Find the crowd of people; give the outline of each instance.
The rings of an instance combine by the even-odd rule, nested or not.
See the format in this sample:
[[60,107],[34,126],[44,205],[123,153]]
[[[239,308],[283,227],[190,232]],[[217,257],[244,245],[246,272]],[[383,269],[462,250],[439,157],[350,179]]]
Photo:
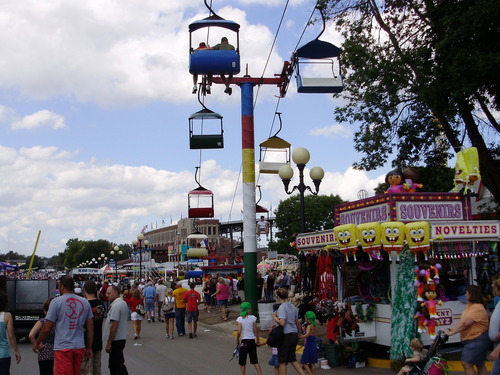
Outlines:
[[[35,324],[29,335],[33,350],[37,355],[40,374],[78,374],[82,371],[86,373],[101,374],[101,354],[103,350],[108,354],[108,367],[111,374],[128,374],[123,353],[126,343],[128,320],[132,321],[134,340],[140,339],[142,321],[165,323],[165,339],[188,335],[190,339],[196,338],[200,311],[199,304],[204,303],[204,310],[209,313],[218,308],[221,321],[228,321],[228,303],[240,303],[245,297],[240,293],[245,280],[232,276],[213,275],[206,278],[200,288],[193,282],[162,278],[140,281],[123,286],[111,284],[107,279],[101,283],[90,279],[79,285],[69,276],[63,276],[58,281],[58,297],[47,300],[42,307],[46,315]],[[272,316],[272,325],[283,327],[283,339],[273,350],[273,355],[269,362],[274,368],[276,375],[286,374],[288,363],[300,374],[314,374],[318,357],[316,341],[316,316],[314,311],[308,311],[299,320],[299,309],[289,300],[293,294],[294,274],[283,271],[278,278],[273,271],[267,273],[263,287],[272,287],[272,291],[263,295],[266,301],[278,302]],[[495,304],[493,313],[489,313],[485,305],[479,287],[470,285],[466,290],[467,305],[458,323],[444,332],[448,337],[459,333],[463,347],[461,359],[466,375],[487,375],[485,361],[487,357],[494,362],[492,374],[499,375],[500,330],[500,305]],[[240,372],[245,375],[247,356],[259,375],[263,373],[257,355],[257,348],[268,343],[259,339],[257,319],[252,313],[252,306],[248,301],[240,304],[240,313],[236,320],[238,328],[236,338],[238,344]],[[11,363],[9,344],[13,350],[18,364],[21,359],[14,332],[12,315],[6,311],[7,299],[5,294],[0,294],[0,374],[9,374]],[[411,342],[412,358],[408,359],[408,365],[400,371],[401,375],[409,371],[413,362],[421,361],[425,352],[421,341],[416,339]],[[496,297],[493,302],[500,300],[500,279],[496,279],[492,285]],[[299,363],[295,351],[300,340],[304,340],[304,350]],[[487,355],[492,341],[494,349]]]

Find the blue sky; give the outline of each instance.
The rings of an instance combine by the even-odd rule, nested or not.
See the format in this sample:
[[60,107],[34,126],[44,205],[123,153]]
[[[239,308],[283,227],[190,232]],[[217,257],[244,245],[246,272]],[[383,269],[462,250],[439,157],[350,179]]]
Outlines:
[[[187,192],[195,187],[194,171],[201,161],[201,183],[215,193],[216,217],[224,221],[241,219],[241,113],[239,88],[234,87],[232,97],[223,93],[223,86],[217,85],[205,101],[208,107],[224,116],[225,148],[221,150],[190,151],[188,141],[188,116],[202,108],[191,93],[192,81],[188,69],[188,23],[208,16],[202,0],[129,1],[91,0],[78,3],[59,0],[44,2],[33,0],[18,1],[4,0],[0,5],[0,26],[2,30],[0,66],[0,254],[12,250],[24,254],[32,252],[38,230],[42,232],[37,254],[49,257],[64,249],[67,239],[97,240],[102,238],[118,243],[131,242],[144,225],[169,224],[187,216]],[[359,160],[352,143],[355,126],[335,123],[332,113],[341,100],[325,94],[298,94],[293,79],[287,95],[280,103],[284,127],[279,135],[296,147],[307,147],[312,155],[307,169],[319,165],[327,172],[320,189],[322,194],[339,194],[343,199],[354,200],[360,188],[370,192],[383,179],[389,167],[368,173],[351,170],[352,162]],[[213,1],[214,10],[222,17],[236,21],[241,25],[240,37],[242,73],[247,65],[251,76],[261,77],[286,1],[282,0]],[[297,0],[290,2],[264,77],[271,77],[280,72],[283,62],[289,59],[312,12],[315,1]],[[276,87],[261,87],[255,108],[255,145],[275,133],[278,123],[270,132],[279,92]],[[262,190],[261,205],[276,208],[280,200],[288,198],[277,175],[256,175]],[[321,38],[340,46],[339,36],[330,25]],[[301,44],[316,37],[322,26],[314,25],[307,29]]]

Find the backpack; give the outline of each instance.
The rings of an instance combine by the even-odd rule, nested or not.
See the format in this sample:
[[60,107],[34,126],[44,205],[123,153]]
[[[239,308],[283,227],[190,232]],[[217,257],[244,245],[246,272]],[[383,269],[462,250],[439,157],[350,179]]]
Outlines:
[[284,337],[284,331],[282,325],[278,325],[273,328],[272,328],[268,334],[267,340],[267,344],[268,346],[277,348],[278,347],[282,344]]
[[[171,301],[169,297],[166,297],[166,298],[162,307],[163,312],[172,312],[175,306],[175,300]],[[168,303],[167,301],[168,298]]]
[[139,303],[136,307],[136,312],[140,315],[144,316],[145,314],[145,310],[144,305],[140,304]]
[[441,357],[437,356],[432,356],[429,360],[425,368],[425,372],[429,375],[447,375],[448,373],[448,369],[447,360]]

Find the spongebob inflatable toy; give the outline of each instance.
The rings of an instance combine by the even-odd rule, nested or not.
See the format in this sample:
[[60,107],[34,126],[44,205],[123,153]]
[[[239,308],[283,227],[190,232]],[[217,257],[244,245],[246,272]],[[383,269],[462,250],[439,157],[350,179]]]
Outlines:
[[423,252],[425,256],[425,260],[428,260],[427,253],[430,249],[430,224],[424,220],[419,222],[412,222],[406,224],[406,239],[408,243],[409,250],[413,252],[415,256],[415,261],[417,261],[417,255],[419,252]]
[[370,260],[372,260],[372,255],[376,258],[380,258],[380,251],[382,247],[381,224],[377,222],[372,222],[368,223],[364,223],[357,226],[357,234],[358,240],[364,252],[368,254]]
[[381,240],[384,250],[389,254],[389,258],[391,261],[391,252],[395,251],[397,255],[396,258],[396,262],[399,263],[399,256],[400,252],[404,249],[405,243],[406,232],[404,223],[395,221],[390,222],[385,222],[381,223]]
[[345,224],[340,226],[334,227],[335,239],[339,247],[340,252],[346,257],[346,262],[350,261],[348,255],[352,254],[354,258],[354,261],[356,261],[356,253],[358,245],[357,232],[356,225],[352,224]]

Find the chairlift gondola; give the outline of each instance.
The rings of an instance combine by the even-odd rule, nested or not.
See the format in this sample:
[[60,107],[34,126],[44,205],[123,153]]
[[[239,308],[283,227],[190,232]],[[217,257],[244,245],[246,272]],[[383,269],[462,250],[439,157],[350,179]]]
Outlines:
[[224,147],[223,136],[223,117],[219,114],[208,109],[205,107],[201,110],[192,114],[189,118],[189,127],[190,149],[218,149]]
[[[206,242],[208,241],[208,236],[199,232],[195,232],[187,236],[188,245],[193,247],[188,248],[187,253],[187,258],[200,258],[208,256],[208,250],[206,246]],[[192,244],[194,241],[194,247]]]
[[[210,16],[204,19],[195,21],[189,25],[189,45],[190,57],[189,72],[192,74],[203,74],[208,75],[225,74],[234,75],[240,73],[239,37],[239,31],[240,25],[234,21],[226,20],[216,14],[209,8],[212,13]],[[235,42],[233,38],[229,38],[230,43],[235,43],[235,50],[217,50],[203,49],[197,50],[192,47],[198,43],[193,42],[194,31],[210,27],[216,27],[225,29],[234,32],[236,35]]]
[[212,191],[205,188],[199,183],[198,177],[198,172],[200,167],[196,167],[195,176],[195,180],[199,186],[188,193],[188,218],[210,218],[214,217],[214,195]]
[[317,7],[320,11],[323,23],[323,28],[317,38],[309,42],[297,49],[292,58],[293,63],[296,69],[297,89],[299,93],[340,93],[343,89],[343,85],[341,73],[339,57],[342,50],[331,43],[319,39],[325,29],[326,23],[322,7]]
[[277,131],[275,135],[264,141],[260,145],[259,172],[267,174],[277,174],[279,170],[282,166],[290,164],[291,144],[285,140],[276,135],[281,131],[282,127],[281,112],[276,112],[279,118],[280,124],[279,130]]

